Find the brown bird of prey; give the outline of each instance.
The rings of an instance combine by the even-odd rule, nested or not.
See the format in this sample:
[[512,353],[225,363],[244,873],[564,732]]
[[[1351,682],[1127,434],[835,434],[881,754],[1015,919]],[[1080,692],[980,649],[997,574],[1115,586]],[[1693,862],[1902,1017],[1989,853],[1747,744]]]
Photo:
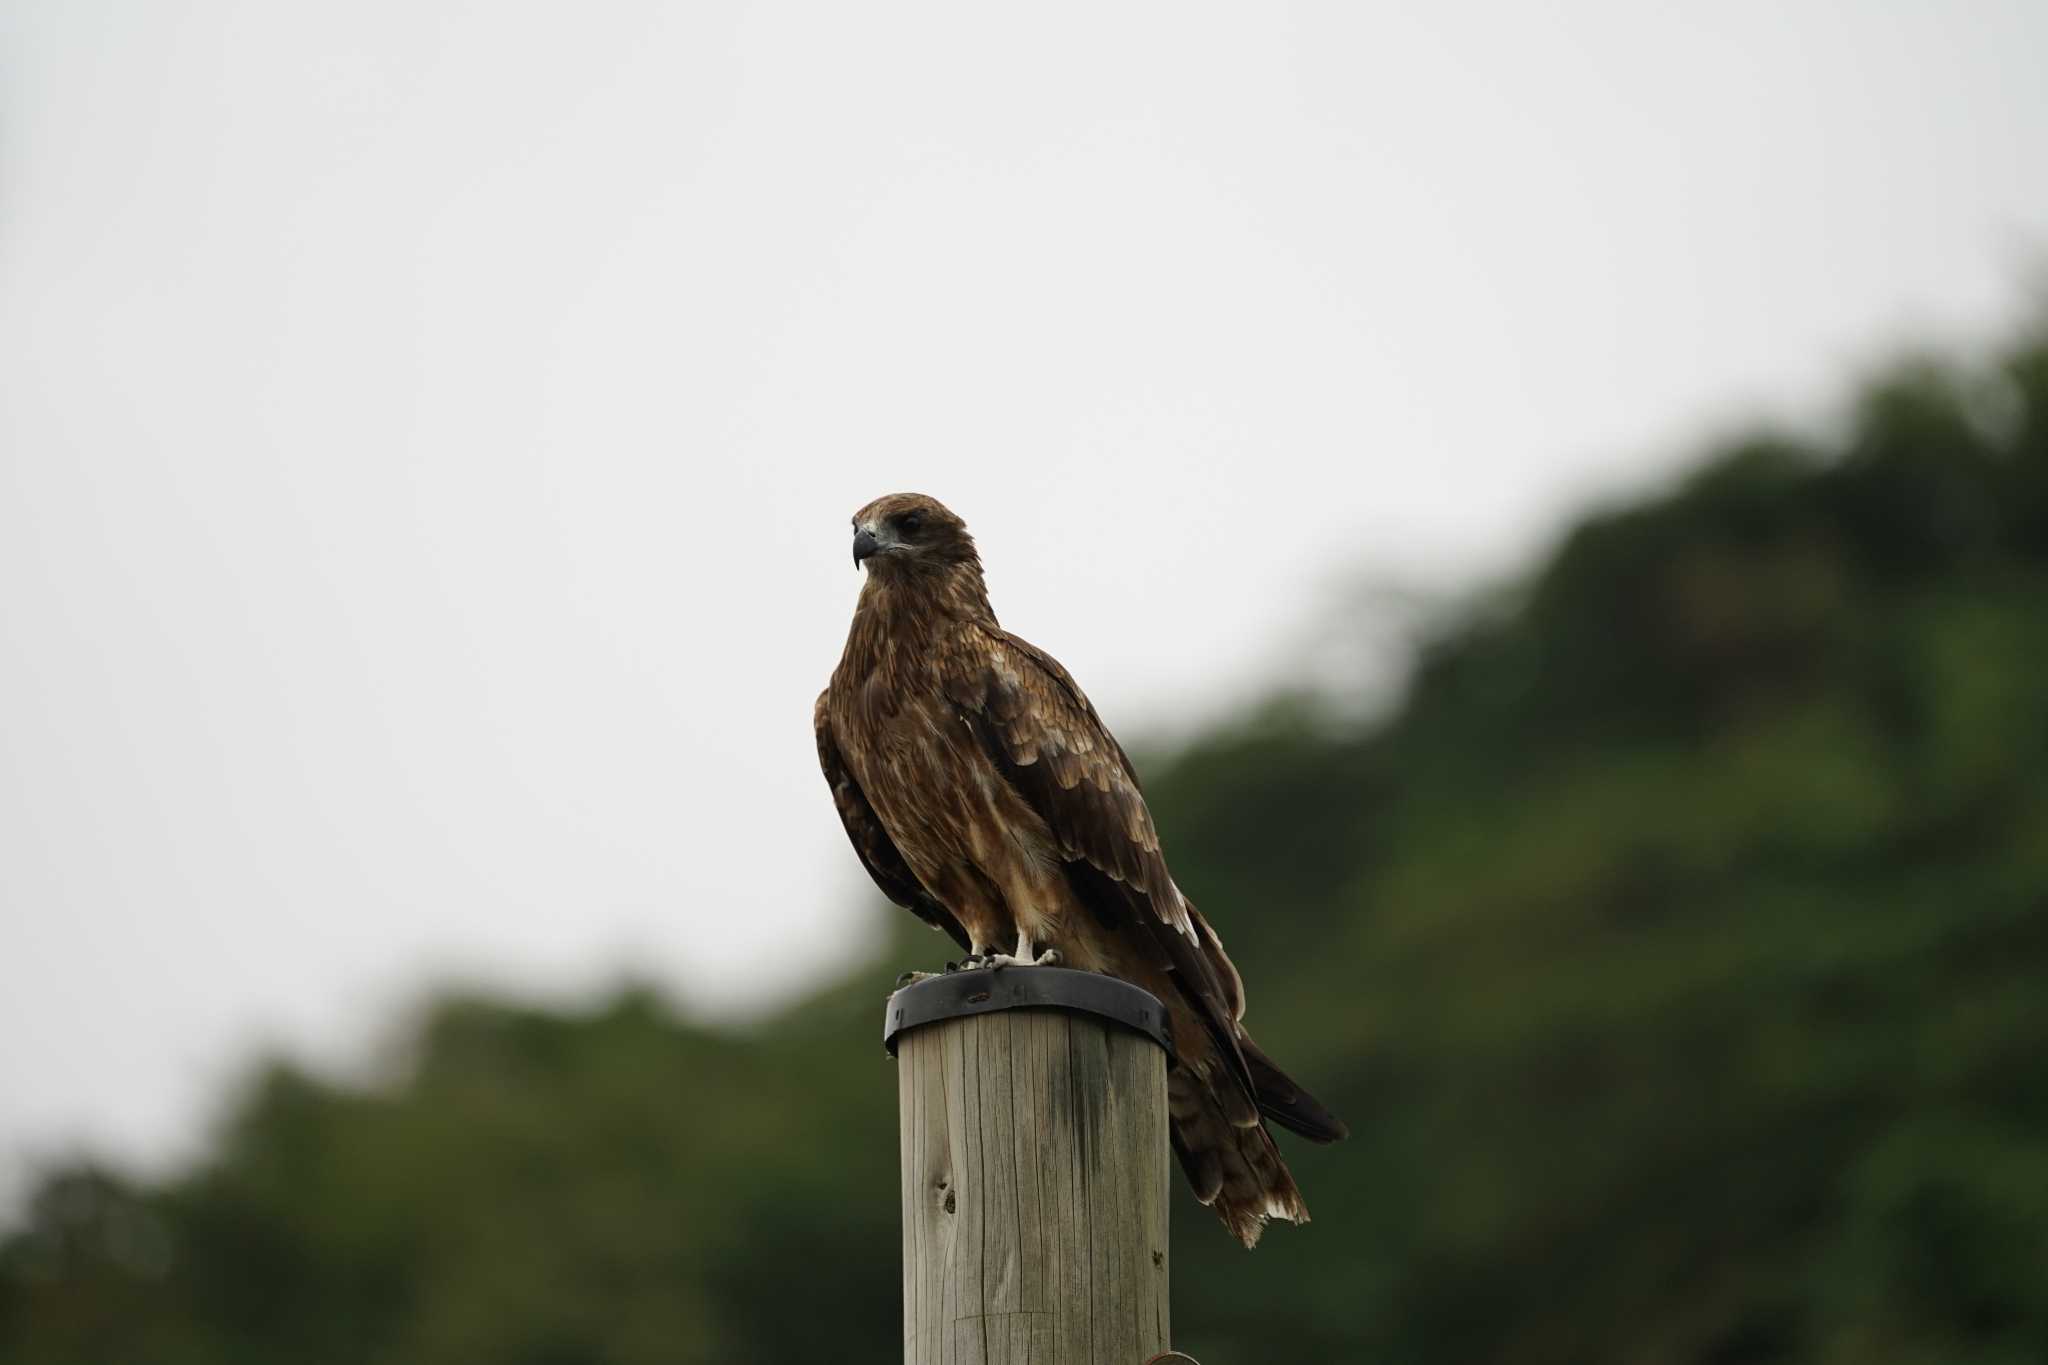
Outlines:
[[843,654],[814,712],[819,760],[852,845],[882,892],[967,948],[971,966],[1010,970],[1054,961],[1132,981],[1166,1003],[1177,1058],[1167,1077],[1172,1147],[1196,1194],[1248,1248],[1269,1218],[1306,1222],[1308,1210],[1261,1117],[1322,1143],[1345,1136],[1345,1125],[1274,1065],[1245,1032],[1243,984],[1214,930],[1174,882],[1131,762],[1066,669],[1050,655],[1001,628],[991,608],[975,544],[961,518],[929,496],[896,493],[867,504],[853,517],[853,558],[867,573]]

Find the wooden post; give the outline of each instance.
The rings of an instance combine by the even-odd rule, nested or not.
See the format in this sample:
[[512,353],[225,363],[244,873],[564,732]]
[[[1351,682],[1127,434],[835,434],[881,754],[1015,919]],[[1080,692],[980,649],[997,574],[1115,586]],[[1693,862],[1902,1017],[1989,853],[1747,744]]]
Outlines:
[[905,1365],[1138,1365],[1169,1349],[1168,1153],[1163,1010],[1151,995],[1109,978],[1043,966],[957,973],[920,982],[891,997],[888,1032],[899,1059]]

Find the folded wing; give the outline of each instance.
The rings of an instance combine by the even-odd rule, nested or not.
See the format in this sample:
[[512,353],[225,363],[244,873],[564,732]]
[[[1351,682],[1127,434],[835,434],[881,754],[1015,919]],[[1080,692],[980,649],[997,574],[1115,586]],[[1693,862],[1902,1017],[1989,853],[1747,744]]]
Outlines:
[[890,838],[872,806],[849,771],[841,753],[829,719],[829,689],[820,695],[814,709],[814,725],[820,764],[846,832],[864,868],[886,897],[916,914],[930,926],[944,931],[964,950],[971,950],[968,935],[954,916],[922,885]]

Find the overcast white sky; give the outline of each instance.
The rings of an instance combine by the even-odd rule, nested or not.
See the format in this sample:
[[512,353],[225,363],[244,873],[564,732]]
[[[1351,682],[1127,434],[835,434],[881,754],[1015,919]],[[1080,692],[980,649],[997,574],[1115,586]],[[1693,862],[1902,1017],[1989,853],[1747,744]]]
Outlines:
[[1209,715],[1256,690],[1346,570],[1452,589],[1514,566],[1589,498],[1654,481],[1711,426],[1760,411],[1819,416],[1847,373],[1904,336],[1978,336],[2013,313],[2028,254],[2048,240],[2048,5],[1997,3],[893,5],[399,0],[11,0],[0,17],[0,1172],[78,1142],[161,1165],[191,1151],[226,1082],[257,1047],[358,1058],[425,982],[457,975],[568,998],[632,969],[722,1013],[852,950],[865,889],[816,773],[808,720],[857,591],[846,518],[884,490],[937,493],[975,527],[1004,621],[1063,657],[1127,736]]

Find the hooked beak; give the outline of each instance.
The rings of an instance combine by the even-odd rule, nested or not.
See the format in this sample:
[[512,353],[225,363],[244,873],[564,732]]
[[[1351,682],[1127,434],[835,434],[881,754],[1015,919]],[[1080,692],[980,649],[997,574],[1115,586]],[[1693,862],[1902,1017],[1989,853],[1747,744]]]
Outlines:
[[872,533],[864,528],[858,528],[855,534],[853,544],[853,560],[857,567],[862,561],[878,552],[881,544]]

